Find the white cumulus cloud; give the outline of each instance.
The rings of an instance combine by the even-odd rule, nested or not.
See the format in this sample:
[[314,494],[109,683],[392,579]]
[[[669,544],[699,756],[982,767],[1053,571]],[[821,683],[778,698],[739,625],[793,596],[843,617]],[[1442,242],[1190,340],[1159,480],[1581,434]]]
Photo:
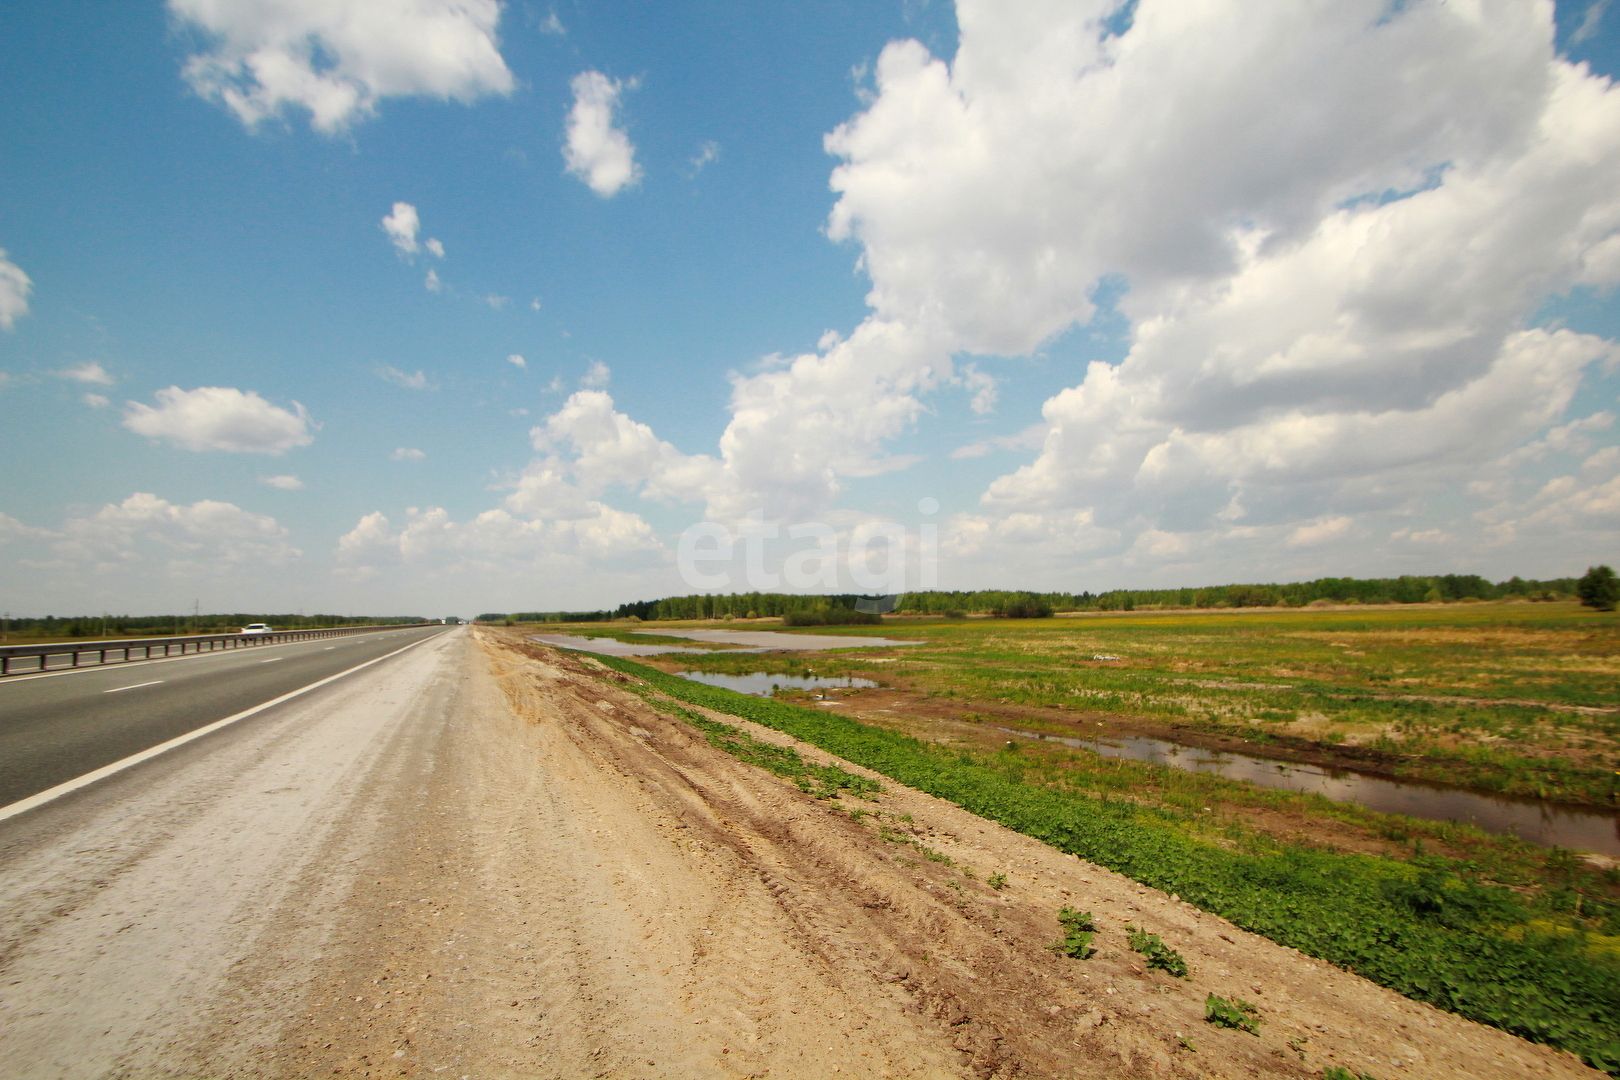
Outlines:
[[175,386],[156,392],[157,407],[128,401],[123,422],[128,430],[196,451],[214,450],[276,454],[314,441],[305,407],[294,401],[292,411],[273,405],[255,392],[222,387],[201,387],[187,392]]
[[390,456],[394,461],[409,461],[413,462],[423,460],[426,455],[420,449],[401,447],[395,450]]
[[694,178],[698,175],[710,164],[720,159],[720,147],[718,142],[709,139],[701,145],[697,154],[690,159],[688,176]]
[[1620,281],[1620,91],[1554,53],[1550,7],[1498,0],[1462,5],[1355,0],[1328,6],[1142,0],[1123,34],[1107,32],[1118,3],[959,2],[960,46],[949,64],[914,42],[892,43],[881,56],[871,105],[827,138],[840,164],[829,234],[860,242],[875,318],[934,341],[895,371],[938,371],[945,351],[1022,355],[1097,314],[1099,288],[1123,291],[1116,310],[1130,322],[1123,363],[1093,363],[1043,408],[1044,440],[1033,462],[991,484],[985,503],[995,514],[1066,517],[1082,511],[1118,535],[1118,557],[1171,560],[1309,538],[1329,545],[1324,523],[1390,509],[1463,484],[1480,466],[1558,422],[1586,371],[1615,354],[1607,340],[1523,326],[1549,293]]
[[374,370],[380,379],[408,389],[437,389],[431,383],[423,371],[419,370],[413,373],[408,373],[388,365],[378,365]]
[[456,521],[442,508],[410,509],[402,526],[397,528],[380,512],[368,514],[340,539],[334,555],[340,576],[362,581],[404,571],[416,582],[424,578],[465,582],[487,581],[506,591],[516,588],[541,588],[554,595],[562,583],[616,569],[635,569],[660,561],[664,549],[643,519],[593,500],[572,500],[567,507],[549,507],[544,514],[492,508],[467,521]]
[[520,369],[526,369],[526,360],[522,355],[514,353],[507,356],[507,362]]
[[92,514],[66,520],[52,545],[55,568],[82,567],[93,572],[137,571],[143,567],[160,566],[172,576],[183,577],[198,572],[228,572],[236,568],[282,564],[297,558],[301,553],[287,542],[287,530],[271,517],[247,511],[229,503],[203,499],[189,506],[171,503],[150,493],[135,493],[121,503],[108,503]]
[[634,159],[634,148],[625,132],[614,123],[621,92],[635,84],[612,79],[597,71],[587,71],[576,76],[571,84],[575,99],[566,121],[566,140],[563,152],[568,171],[579,177],[599,196],[608,198],[639,181],[642,171]]
[[26,314],[29,309],[28,297],[32,289],[32,281],[26,273],[8,259],[4,249],[0,249],[0,328],[9,331],[13,329],[16,320]]
[[436,258],[444,258],[444,247],[439,240],[431,238],[419,242],[417,238],[421,227],[418,212],[414,205],[404,202],[395,202],[390,213],[381,219],[381,227],[401,256],[408,260],[424,249]]
[[308,110],[313,128],[330,134],[373,112],[379,100],[392,96],[424,96],[466,103],[486,94],[509,94],[515,83],[499,51],[495,35],[502,8],[496,0],[169,0],[169,10],[183,23],[200,32],[206,46],[186,61],[183,75],[199,95],[222,102],[249,128],[292,107]]
[[116,380],[102,366],[99,362],[87,362],[56,372],[59,377],[83,383],[112,386]]
[[277,489],[290,491],[304,489],[305,483],[295,475],[277,475],[275,476],[261,477],[261,482]]
[[1340,515],[1317,522],[1300,525],[1289,534],[1286,543],[1291,547],[1311,546],[1320,544],[1343,537],[1351,529],[1353,522],[1349,516]]
[[[712,519],[734,521],[756,508],[788,521],[829,513],[852,480],[910,465],[889,446],[928,414],[931,394],[964,389],[975,412],[1009,411],[977,357],[1030,355],[1051,346],[1048,370],[1065,371],[1054,341],[1066,333],[1119,334],[1116,362],[1070,363],[1068,385],[1005,434],[982,437],[952,455],[1020,454],[1024,461],[988,485],[979,511],[943,523],[941,552],[997,575],[1087,572],[1075,587],[1117,577],[1239,580],[1298,573],[1433,571],[1433,562],[1532,552],[1540,564],[1571,547],[1620,540],[1620,460],[1606,414],[1573,423],[1565,414],[1588,373],[1620,361],[1613,341],[1533,323],[1548,297],[1620,282],[1620,89],[1556,54],[1550,5],[1509,1],[1308,4],[1140,0],[1120,29],[1121,0],[959,0],[959,48],[947,63],[913,40],[888,45],[860,111],[825,140],[837,159],[828,235],[857,246],[871,313],[858,327],[731,378],[730,420],[714,454],[686,454],[616,407],[596,375],[531,432],[537,454],[498,513],[516,522],[586,520],[611,488],[660,502],[703,503]],[[614,121],[622,85],[592,71],[577,78],[566,153],[570,169],[605,196],[636,180],[633,149]]]

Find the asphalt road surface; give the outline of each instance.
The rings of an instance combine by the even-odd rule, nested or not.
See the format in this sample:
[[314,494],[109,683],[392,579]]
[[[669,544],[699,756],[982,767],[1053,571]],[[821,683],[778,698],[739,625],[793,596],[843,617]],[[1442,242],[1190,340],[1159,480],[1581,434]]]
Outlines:
[[0,681],[0,808],[149,748],[445,630],[443,626],[433,625],[152,661],[113,665],[38,676],[13,676]]

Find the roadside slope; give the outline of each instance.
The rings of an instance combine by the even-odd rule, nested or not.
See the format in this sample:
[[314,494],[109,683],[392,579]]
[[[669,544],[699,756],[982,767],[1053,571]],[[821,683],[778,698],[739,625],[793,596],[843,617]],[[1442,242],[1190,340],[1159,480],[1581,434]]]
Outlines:
[[[517,712],[591,762],[601,778],[632,798],[614,818],[620,847],[645,848],[661,890],[679,890],[689,905],[647,906],[642,942],[698,997],[715,1031],[734,1030],[731,1062],[741,1074],[796,1075],[928,1075],[911,1056],[918,1041],[960,1076],[1308,1076],[1333,1063],[1381,1077],[1598,1076],[1571,1057],[1421,1005],[945,803],[842,762],[848,771],[882,780],[885,791],[873,801],[812,799],[787,782],[714,750],[692,726],[660,714],[593,661],[487,634],[503,687]],[[1046,948],[1061,934],[1055,915],[1066,904],[1097,915],[1099,956],[1084,962],[1056,956]],[[1187,957],[1193,972],[1185,981],[1145,968],[1122,941],[1127,923],[1158,934]],[[1215,1028],[1202,1020],[1210,992],[1255,1002],[1265,1018],[1260,1036]],[[795,1039],[819,1036],[802,1018],[807,992],[823,1014],[866,1025],[820,1044],[809,1058],[791,1056]],[[793,747],[806,761],[836,762],[819,750],[735,717],[709,714],[765,743]],[[911,1032],[896,1054],[896,1034],[882,1034],[877,1047],[842,1062],[836,1052],[865,1030]],[[740,986],[753,1004],[725,1019]],[[1000,892],[985,883],[994,872],[1009,876]]]

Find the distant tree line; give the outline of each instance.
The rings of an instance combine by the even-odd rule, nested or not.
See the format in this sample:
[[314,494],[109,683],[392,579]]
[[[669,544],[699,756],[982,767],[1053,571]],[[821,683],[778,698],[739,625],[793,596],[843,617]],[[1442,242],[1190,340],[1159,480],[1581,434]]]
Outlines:
[[163,615],[135,616],[123,615],[26,618],[8,618],[0,628],[12,634],[41,637],[79,637],[162,636],[195,633],[222,633],[234,631],[253,623],[266,623],[278,630],[329,628],[360,625],[404,625],[426,623],[426,618],[397,616],[385,617],[324,615],[207,613],[198,615]]
[[[614,616],[621,618],[633,616],[643,619],[710,619],[731,616],[735,618],[783,617],[793,613],[808,614],[838,612],[854,614],[856,603],[865,598],[857,594],[812,595],[750,592],[737,594],[697,594],[620,605]],[[815,625],[813,621],[800,625]]]
[[1528,580],[1516,577],[1495,584],[1478,575],[1447,574],[1427,576],[1406,575],[1395,578],[1325,578],[1290,584],[1234,584],[1196,588],[1112,590],[1096,593],[1019,593],[996,591],[909,593],[899,599],[898,611],[946,615],[950,612],[1008,614],[1011,607],[1044,607],[1054,611],[1111,610],[1172,607],[1187,608],[1303,606],[1319,601],[1337,604],[1405,604],[1510,599],[1546,600],[1574,598],[1577,579]]
[[[1547,600],[1576,598],[1580,581],[1571,577],[1546,580],[1514,578],[1494,583],[1476,574],[1444,574],[1362,579],[1337,577],[1287,584],[1233,584],[1195,588],[1114,590],[1076,593],[997,590],[911,592],[897,597],[896,612],[949,617],[982,614],[1021,618],[1050,616],[1054,612],[1128,610],[1163,608],[1301,607],[1317,602],[1340,604],[1406,604],[1508,599]],[[797,625],[844,624],[869,620],[854,619],[856,602],[865,598],[856,594],[813,595],[753,592],[724,594],[696,594],[622,604],[612,611],[489,613],[478,616],[480,622],[605,622],[624,619],[652,620],[695,620],[792,616]],[[1607,595],[1608,586],[1587,585],[1587,593]]]
[[826,617],[845,620],[831,624],[842,625],[879,620],[845,618],[862,614],[854,611],[855,603],[864,598],[856,594],[814,595],[751,592],[740,594],[699,594],[623,604],[611,611],[486,613],[478,616],[477,621],[486,623],[545,622],[566,623],[603,622],[625,619],[655,620],[784,617],[792,613],[823,616],[820,620],[812,619],[799,625],[827,625]]
[[478,615],[474,621],[482,623],[553,622],[558,623],[603,622],[611,621],[616,617],[613,611],[602,610],[585,612],[536,612],[486,613]]

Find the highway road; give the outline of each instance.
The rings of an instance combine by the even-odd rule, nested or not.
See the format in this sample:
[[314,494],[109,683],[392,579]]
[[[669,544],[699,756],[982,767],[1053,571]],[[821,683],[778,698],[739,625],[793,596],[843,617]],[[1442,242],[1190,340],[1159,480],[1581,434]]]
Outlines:
[[434,625],[152,661],[110,665],[35,676],[13,676],[0,681],[0,809],[139,752],[447,630]]

